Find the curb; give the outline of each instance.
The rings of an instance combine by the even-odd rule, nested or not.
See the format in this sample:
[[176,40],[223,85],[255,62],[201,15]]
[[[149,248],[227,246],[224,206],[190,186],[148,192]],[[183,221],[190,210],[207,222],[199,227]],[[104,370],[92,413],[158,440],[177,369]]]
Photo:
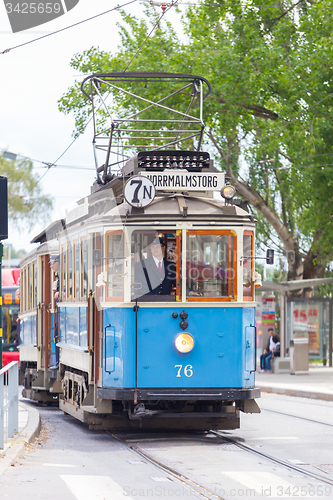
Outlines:
[[329,401],[333,401],[333,394],[301,390],[297,389],[291,389],[279,387],[273,387],[257,386],[262,392],[280,394],[285,395],[305,398],[312,399]]
[[3,455],[0,459],[0,476],[4,473],[7,468],[25,451],[25,445],[30,443],[39,435],[41,428],[41,420],[40,415],[38,410],[27,405],[26,405],[20,401],[18,405],[24,406],[24,408],[28,413],[28,420],[27,424],[24,429],[15,436],[12,441],[8,448],[4,451]]

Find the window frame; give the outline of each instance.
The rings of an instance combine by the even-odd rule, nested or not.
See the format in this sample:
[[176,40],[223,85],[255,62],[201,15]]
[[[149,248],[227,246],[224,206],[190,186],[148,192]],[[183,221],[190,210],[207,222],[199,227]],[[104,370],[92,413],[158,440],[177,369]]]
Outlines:
[[[74,243],[70,242],[67,245],[67,257],[66,282],[67,286],[66,293],[66,300],[69,302],[73,301],[74,280],[73,265],[73,244]],[[70,287],[70,285],[70,269],[72,273],[72,282]],[[70,288],[72,288],[72,293],[70,296]],[[70,262],[72,267],[70,268]]]
[[[72,253],[73,263],[73,296],[74,302],[80,301],[81,297],[81,274],[80,251],[80,244],[78,239],[76,239],[72,241],[73,254]],[[78,271],[77,268],[77,264],[78,266]]]
[[[231,262],[234,273],[233,281],[228,280],[228,297],[221,297],[223,296],[215,297],[190,296],[186,296],[186,302],[233,302],[237,301],[237,284],[238,280],[237,265],[237,235],[236,231],[231,229],[229,230],[192,230],[187,229],[185,234],[185,238],[186,252],[188,251],[187,246],[187,237],[190,235],[228,235],[228,262]],[[183,274],[187,282],[186,273],[186,262],[183,262],[182,265],[183,270]],[[229,241],[230,238],[232,238],[233,244],[233,248],[232,250]]]
[[123,263],[122,270],[122,275],[124,275],[125,263],[125,258],[124,231],[120,229],[116,230],[110,230],[105,233],[105,254],[106,258],[105,261],[104,269],[106,273],[105,294],[105,300],[108,302],[124,302],[124,290],[125,286],[124,281],[124,276],[122,279],[122,295],[117,297],[113,297],[108,295],[108,266],[109,238],[107,238],[111,235],[122,235],[122,259]]
[[[254,278],[254,258],[250,258],[251,264],[251,271],[250,269],[251,276],[250,280],[251,284],[251,296],[244,296],[244,284],[242,284],[243,300],[244,301],[249,301],[251,302],[255,300],[255,294],[253,276]],[[243,235],[243,247],[242,251],[244,255],[244,236],[250,236],[252,237],[251,248],[251,257],[254,257],[254,231],[250,230],[244,230]],[[244,280],[244,260],[243,262],[242,268],[243,274],[243,282]]]
[[[80,240],[80,257],[79,255],[80,261],[80,287],[81,285],[80,291],[80,296],[82,301],[87,300],[88,296],[88,247],[87,238],[85,237],[81,237]],[[84,295],[84,272],[86,272],[86,295]],[[86,260],[85,257],[85,252],[86,254]]]

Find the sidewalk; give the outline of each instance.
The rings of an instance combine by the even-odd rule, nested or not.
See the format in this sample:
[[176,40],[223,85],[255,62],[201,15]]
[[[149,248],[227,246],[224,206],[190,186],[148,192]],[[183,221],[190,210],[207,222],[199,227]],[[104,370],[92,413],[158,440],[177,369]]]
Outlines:
[[309,373],[300,375],[291,375],[288,373],[281,374],[267,373],[260,373],[256,372],[256,387],[258,387],[264,392],[271,392],[279,394],[309,398],[333,401],[333,367],[323,366],[314,366],[309,368]]
[[5,441],[4,450],[0,449],[0,475],[5,471],[7,467],[11,465],[24,450],[26,444],[30,444],[39,434],[41,425],[40,416],[38,410],[20,401],[19,402],[18,428],[18,432],[13,438],[9,438]]

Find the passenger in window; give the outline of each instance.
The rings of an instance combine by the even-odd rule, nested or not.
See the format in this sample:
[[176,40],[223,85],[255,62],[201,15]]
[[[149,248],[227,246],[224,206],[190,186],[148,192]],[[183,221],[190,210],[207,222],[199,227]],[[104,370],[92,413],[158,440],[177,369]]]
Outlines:
[[137,263],[136,270],[136,282],[140,284],[141,288],[138,291],[140,295],[171,295],[172,288],[176,286],[176,263],[164,258],[165,252],[165,244],[163,240],[159,238],[155,238],[150,245],[151,256],[144,260]]
[[59,266],[59,255],[51,255],[50,258],[49,263],[51,268],[55,274],[56,280],[56,285],[55,290],[54,297],[56,304],[59,300],[59,289],[60,285]]

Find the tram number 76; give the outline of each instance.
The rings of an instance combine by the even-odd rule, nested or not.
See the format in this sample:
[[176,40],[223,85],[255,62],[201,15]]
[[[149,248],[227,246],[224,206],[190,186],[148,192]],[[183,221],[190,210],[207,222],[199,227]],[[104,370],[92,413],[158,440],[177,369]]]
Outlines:
[[186,377],[192,377],[193,375],[193,366],[191,365],[186,365],[183,370],[183,365],[176,365],[173,367],[178,368],[178,369],[176,377],[181,377],[182,375],[182,370]]

